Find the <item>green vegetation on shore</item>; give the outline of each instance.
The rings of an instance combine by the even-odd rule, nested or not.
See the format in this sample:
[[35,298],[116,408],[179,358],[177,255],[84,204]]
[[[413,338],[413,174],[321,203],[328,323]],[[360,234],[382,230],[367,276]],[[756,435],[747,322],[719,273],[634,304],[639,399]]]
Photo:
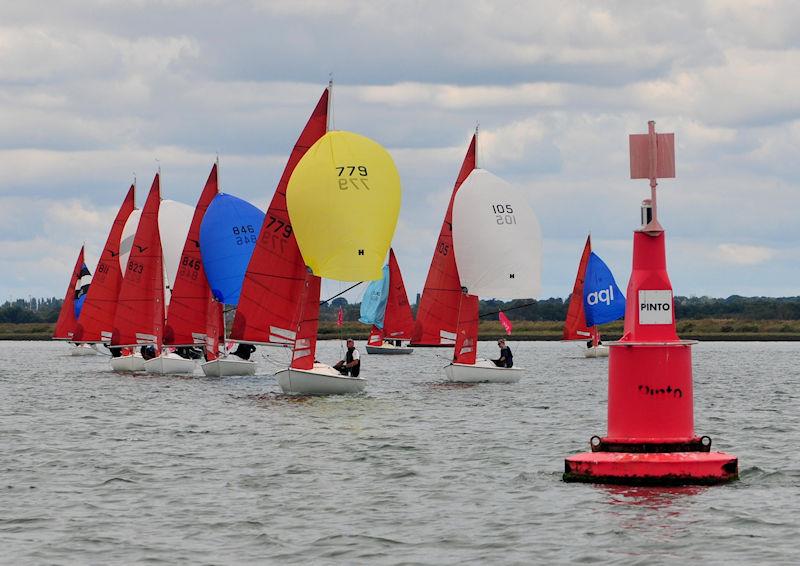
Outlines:
[[[800,341],[800,320],[754,320],[723,318],[680,320],[677,326],[679,335],[685,339],[735,341],[739,340]],[[555,321],[513,321],[512,340],[561,340],[563,322]],[[0,340],[49,340],[52,334],[54,323],[0,323]],[[369,327],[357,322],[347,321],[339,328],[334,322],[324,321],[319,324],[319,339],[331,339],[352,337],[357,340],[367,340]],[[498,321],[480,321],[479,337],[482,340],[493,340],[505,334]],[[623,323],[620,321],[602,326],[601,331],[604,340],[618,339],[622,332]]]

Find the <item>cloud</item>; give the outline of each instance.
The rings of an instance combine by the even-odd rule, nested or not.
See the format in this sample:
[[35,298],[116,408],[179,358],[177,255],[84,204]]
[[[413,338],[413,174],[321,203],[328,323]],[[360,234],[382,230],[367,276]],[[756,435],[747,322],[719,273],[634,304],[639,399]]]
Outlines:
[[728,243],[724,244],[720,244],[717,248],[723,261],[733,264],[740,265],[757,265],[768,261],[772,259],[777,255],[777,251],[766,247],[749,245],[733,244]]

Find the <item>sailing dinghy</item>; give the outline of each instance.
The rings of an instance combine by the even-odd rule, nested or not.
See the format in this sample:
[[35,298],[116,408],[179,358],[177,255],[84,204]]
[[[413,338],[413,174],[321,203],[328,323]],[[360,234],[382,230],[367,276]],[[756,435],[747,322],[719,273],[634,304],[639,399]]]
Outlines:
[[490,298],[528,298],[536,296],[540,289],[541,259],[541,235],[538,220],[521,192],[508,183],[484,169],[475,168],[465,179],[454,198],[452,213],[452,238],[460,289],[453,363],[445,367],[446,376],[450,381],[466,383],[488,382],[497,383],[516,383],[524,372],[518,367],[498,367],[490,360],[477,358],[479,296]]
[[120,348],[122,355],[111,359],[112,370],[119,372],[144,371],[144,360],[135,349],[144,345],[158,345],[162,341],[164,316],[164,271],[158,220],[161,201],[158,173],[154,180],[144,206],[139,215],[134,237],[127,255],[123,280],[121,285],[114,317],[111,342],[111,348]]
[[74,332],[73,341],[81,347],[80,351],[84,355],[96,351],[97,344],[111,341],[113,319],[122,278],[122,272],[119,261],[120,247],[124,226],[135,209],[135,188],[132,184],[118,211],[95,269],[91,284],[87,290]]
[[322,277],[348,282],[380,279],[383,274],[383,262],[389,249],[399,215],[401,194],[399,174],[389,153],[376,142],[359,134],[343,131],[328,131],[311,146],[295,167],[288,184],[286,200],[292,230],[306,267],[306,280],[302,294],[295,301],[297,327],[290,367],[274,374],[284,393],[323,395],[362,391],[367,381],[362,377],[343,374],[332,367],[315,361],[316,341],[320,302],[320,282]]
[[414,320],[399,266],[393,250],[389,249],[389,263],[383,269],[384,275],[382,279],[371,282],[364,294],[361,305],[360,322],[372,325],[366,347],[368,354],[411,354],[414,348],[402,345],[402,341],[407,341],[411,339],[414,327]]
[[[194,211],[171,291],[164,331],[164,346],[188,353],[194,351],[195,347],[206,348],[209,335],[216,341],[221,327],[222,309],[220,304],[213,300],[201,259],[200,250],[200,225],[211,202],[217,194],[217,164],[212,169]],[[168,352],[165,348],[161,355],[145,362],[145,370],[163,374],[181,373],[193,373],[196,366],[196,360],[182,356],[175,352]]]
[[[226,193],[217,193],[205,213],[200,230],[200,250],[204,270],[213,300],[222,309],[224,305],[237,306],[246,270],[254,249],[265,216],[263,212],[248,202]],[[220,319],[220,336],[209,334],[206,350],[207,360],[201,367],[205,375],[217,377],[228,376],[254,375],[256,371],[256,361],[246,360],[228,351],[225,345],[226,328],[224,314]]]
[[570,300],[564,328],[562,340],[571,341],[586,341],[587,347],[582,351],[585,358],[609,357],[608,347],[600,343],[600,334],[598,325],[613,321],[623,317],[625,312],[625,297],[617,285],[607,265],[592,251],[591,236],[588,236],[584,247]]
[[477,133],[472,139],[458,174],[442,224],[424,287],[417,310],[417,316],[410,346],[441,347],[449,347],[455,344],[461,293],[461,289],[455,255],[453,251],[453,204],[458,191],[462,184],[476,167],[476,155]]
[[99,352],[87,344],[75,343],[75,333],[78,321],[92,278],[84,260],[84,246],[82,246],[75,264],[54,330],[53,339],[73,342],[75,346],[70,349],[70,354],[74,356],[95,355]]

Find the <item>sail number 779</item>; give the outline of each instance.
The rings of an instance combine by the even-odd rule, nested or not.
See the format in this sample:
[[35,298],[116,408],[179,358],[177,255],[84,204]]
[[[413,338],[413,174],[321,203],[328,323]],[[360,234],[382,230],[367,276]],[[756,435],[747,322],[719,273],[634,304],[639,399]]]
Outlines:
[[491,206],[496,218],[497,225],[510,224],[516,224],[516,218],[512,206],[509,204],[496,204]]
[[351,188],[358,189],[363,189],[370,190],[368,183],[368,170],[366,166],[362,165],[348,165],[336,167],[338,184],[340,190],[347,190]]

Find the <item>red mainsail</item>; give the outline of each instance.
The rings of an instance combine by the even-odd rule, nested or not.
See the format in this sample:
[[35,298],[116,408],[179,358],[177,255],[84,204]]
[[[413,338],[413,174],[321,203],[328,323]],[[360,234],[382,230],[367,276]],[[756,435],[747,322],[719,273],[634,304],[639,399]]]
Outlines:
[[591,252],[591,243],[590,236],[588,236],[585,245],[574,284],[568,309],[562,339],[565,340],[586,340],[593,337],[596,333],[596,327],[587,327],[583,302],[583,292],[586,270]]
[[454,362],[462,364],[474,365],[476,361],[478,333],[479,325],[479,303],[478,296],[462,293],[459,305],[456,338],[454,352]]
[[293,349],[291,368],[307,370],[313,369],[314,363],[319,319],[321,279],[306,271],[306,276],[303,282],[303,287],[295,308],[296,315],[294,325],[296,332]]
[[[317,288],[315,301],[319,301],[319,282],[307,283],[308,272],[292,230],[286,204],[286,192],[289,179],[297,164],[311,146],[327,132],[329,90],[325,89],[295,145],[272,199],[246,272],[230,337],[238,342],[294,345],[298,335],[298,298],[304,295],[311,302],[314,284]],[[310,302],[302,318],[315,318],[319,315],[312,316]],[[310,359],[313,367],[313,347]],[[317,303],[316,312],[320,309]]]
[[453,249],[452,226],[452,212],[455,195],[463,182],[476,167],[476,136],[473,136],[456,181],[442,225],[418,308],[416,321],[412,339],[412,345],[439,345],[455,343],[460,298],[462,292]]
[[394,251],[390,248],[389,259],[389,289],[384,317],[383,338],[395,340],[411,340],[414,329],[414,321],[400,269]]
[[75,312],[76,286],[83,270],[84,262],[84,246],[82,246],[75,264],[70,280],[55,327],[53,338],[60,340],[72,340],[77,323]]
[[156,174],[142,212],[126,267],[120,291],[114,320],[111,344],[115,346],[133,346],[143,344],[162,344],[164,317],[164,270],[158,218],[160,206],[160,176]]
[[135,209],[135,187],[131,185],[113,223],[93,276],[77,325],[74,336],[75,342],[107,342],[111,340],[113,323],[122,280],[122,273],[119,260],[121,235],[129,216]]
[[221,317],[222,305],[214,299],[204,271],[200,251],[200,228],[205,212],[218,193],[217,164],[213,167],[196,206],[181,258],[168,308],[164,332],[164,344],[174,346],[206,345],[207,327],[216,328]]

